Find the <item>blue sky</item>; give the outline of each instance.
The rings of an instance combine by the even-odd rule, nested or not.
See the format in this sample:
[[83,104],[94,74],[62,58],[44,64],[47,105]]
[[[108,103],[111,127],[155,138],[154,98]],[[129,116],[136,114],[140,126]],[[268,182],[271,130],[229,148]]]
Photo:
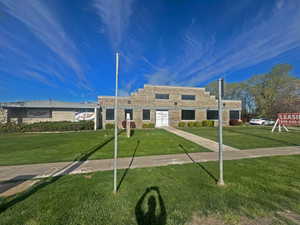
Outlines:
[[291,63],[294,67],[293,75],[300,76],[300,0],[243,0],[239,1],[225,0],[69,0],[0,0],[0,101],[51,99],[67,101],[95,101],[98,95],[114,95],[115,52],[120,51],[120,95],[126,95],[147,83],[165,85],[202,86],[222,76],[229,82],[241,81],[255,74],[263,73],[270,70],[272,66],[278,63]]

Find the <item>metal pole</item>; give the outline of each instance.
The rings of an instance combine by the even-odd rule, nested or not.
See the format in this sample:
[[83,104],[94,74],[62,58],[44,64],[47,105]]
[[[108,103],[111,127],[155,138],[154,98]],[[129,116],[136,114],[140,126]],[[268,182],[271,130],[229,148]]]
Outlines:
[[117,99],[118,93],[118,78],[119,60],[119,54],[117,51],[116,56],[116,80],[115,97],[115,108],[114,112],[115,122],[115,128],[114,141],[115,139],[114,146],[114,166],[113,164],[114,170],[114,188],[113,192],[116,193],[117,191],[117,162],[118,144],[118,109],[117,111],[118,103]]
[[222,186],[224,185],[223,174],[223,108],[222,102],[223,90],[224,81],[221,77],[218,81],[218,106],[219,120],[218,124],[219,136],[218,134],[219,140],[219,176],[218,185]]

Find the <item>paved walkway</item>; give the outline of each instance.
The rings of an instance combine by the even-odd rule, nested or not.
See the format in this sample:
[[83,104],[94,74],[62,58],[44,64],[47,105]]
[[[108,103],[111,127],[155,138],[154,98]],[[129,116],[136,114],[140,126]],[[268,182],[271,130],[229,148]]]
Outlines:
[[[113,159],[103,159],[101,160],[93,160],[69,162],[65,162],[41,164],[22,165],[14,166],[0,166],[0,186],[7,182],[4,181],[24,180],[67,174],[73,174],[86,173],[98,171],[105,171],[113,169]],[[140,168],[162,166],[195,162],[218,161],[218,152],[210,152],[190,153],[186,152],[186,154],[181,154],[163,155],[128,158],[118,158],[118,169],[135,168]],[[290,155],[300,155],[300,146],[295,146],[293,147],[265,148],[249,150],[231,151],[224,152],[224,160],[234,160],[248,158],[253,158],[269,156]],[[183,151],[187,151],[184,148]]]
[[[206,148],[215,152],[217,152],[219,148],[219,147],[218,143],[209,139],[201,137],[197,135],[177,129],[173,127],[163,127],[163,129],[165,129],[167,131],[182,137],[188,140]],[[222,145],[224,146],[224,151],[237,151],[240,149],[234,148],[226,145]]]

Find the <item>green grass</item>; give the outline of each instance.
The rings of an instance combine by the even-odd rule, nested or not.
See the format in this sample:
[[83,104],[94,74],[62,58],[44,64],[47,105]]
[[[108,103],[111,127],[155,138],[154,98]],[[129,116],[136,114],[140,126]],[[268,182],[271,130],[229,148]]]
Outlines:
[[[242,149],[248,149],[270,147],[274,147],[291,146],[300,145],[300,130],[292,130],[289,132],[277,132],[272,133],[271,130],[272,127],[254,127],[246,126],[244,127],[225,127],[223,130],[223,134],[224,144],[237,148]],[[218,139],[217,132],[218,134],[218,128],[200,127],[202,128],[181,128],[184,130],[200,136],[206,138],[211,139],[217,141]]]
[[[81,132],[46,134],[0,134],[0,165],[12,165],[21,164],[42,163],[66,161],[90,159],[99,159],[112,158],[114,146],[113,135],[113,131],[100,131],[96,132]],[[178,144],[184,145],[190,152],[208,151],[208,150],[173,134],[167,132],[163,130],[155,129],[153,130],[136,130],[131,138],[127,138],[125,132],[119,134],[119,157],[131,157],[136,150],[135,156],[140,156],[168,154],[184,153]]]
[[[144,221],[137,223],[137,219],[143,220],[143,210],[147,210],[148,203],[153,210],[150,217],[159,219],[158,225],[179,225],[186,224],[194,216],[200,217],[219,218],[227,224],[238,224],[246,219],[254,219],[267,218],[268,221],[273,220],[274,224],[280,224],[275,214],[279,212],[289,210],[300,215],[300,156],[284,156],[280,157],[249,159],[225,162],[225,182],[227,186],[223,188],[217,186],[213,177],[217,176],[218,167],[216,162],[210,162],[201,164],[193,164],[128,170],[117,195],[112,194],[112,181],[113,177],[111,171],[93,173],[88,175],[69,175],[58,178],[48,178],[26,192],[9,198],[0,200],[0,225],[31,224],[47,225],[51,224],[60,225],[83,224],[92,225],[113,225],[117,224],[126,225],[142,224],[147,225],[152,223]],[[153,190],[146,194],[146,189],[156,185],[160,193],[160,198],[157,191]],[[119,172],[119,179],[124,175],[125,169]],[[261,221],[255,224],[267,224]]]

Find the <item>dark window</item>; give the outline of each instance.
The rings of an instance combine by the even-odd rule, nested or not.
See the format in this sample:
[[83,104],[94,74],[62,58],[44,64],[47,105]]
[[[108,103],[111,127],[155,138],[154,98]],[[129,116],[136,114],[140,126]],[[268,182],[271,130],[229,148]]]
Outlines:
[[155,94],[155,98],[158,99],[169,99],[169,94]]
[[49,109],[27,109],[27,117],[30,118],[51,118],[52,116],[51,110]]
[[125,109],[125,119],[126,121],[126,117],[129,112],[130,115],[130,120],[133,120],[133,110],[131,109]]
[[181,113],[181,119],[184,120],[195,120],[195,110],[182,110]]
[[230,120],[239,120],[240,118],[240,114],[238,110],[231,110],[230,113]]
[[144,109],[143,112],[143,120],[150,120],[150,110],[146,109]]
[[195,100],[195,95],[182,95],[181,98],[183,100]]
[[106,120],[114,120],[114,109],[106,109]]
[[207,110],[207,120],[217,120],[218,118],[218,110]]

